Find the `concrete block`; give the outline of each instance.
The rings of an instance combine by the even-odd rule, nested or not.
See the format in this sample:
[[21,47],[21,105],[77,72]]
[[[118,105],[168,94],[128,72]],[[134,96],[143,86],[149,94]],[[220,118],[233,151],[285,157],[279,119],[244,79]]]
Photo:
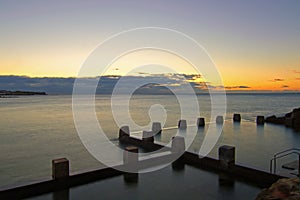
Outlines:
[[205,125],[205,118],[198,118],[197,121],[197,127],[204,127]]
[[144,143],[145,142],[154,143],[154,133],[151,131],[143,131],[142,139]]
[[219,148],[219,159],[221,167],[221,168],[226,169],[227,169],[231,166],[235,164],[235,147],[233,146],[224,145]]
[[216,119],[216,123],[219,124],[223,124],[224,120],[223,116],[217,116]]
[[53,179],[57,180],[62,179],[69,177],[69,161],[65,158],[58,158],[60,159],[56,159],[52,160],[52,175]]
[[172,144],[171,149],[172,153],[184,153],[185,151],[185,142],[183,137],[177,136],[175,137],[173,137],[172,140]]
[[236,113],[233,115],[233,121],[236,122],[241,122],[241,115]]
[[130,147],[126,147],[123,153],[123,160],[124,164],[128,164],[135,165],[138,163],[138,148],[133,146],[128,146]]
[[153,122],[152,126],[152,130],[154,134],[161,134],[162,130],[161,123],[159,122]]
[[178,128],[181,129],[186,129],[187,127],[187,121],[182,119],[180,120],[179,120],[178,124]]
[[256,121],[257,124],[262,125],[263,125],[265,121],[264,116],[257,116]]
[[130,133],[129,126],[124,126],[120,128],[119,133],[119,139],[123,139],[128,138],[130,137]]

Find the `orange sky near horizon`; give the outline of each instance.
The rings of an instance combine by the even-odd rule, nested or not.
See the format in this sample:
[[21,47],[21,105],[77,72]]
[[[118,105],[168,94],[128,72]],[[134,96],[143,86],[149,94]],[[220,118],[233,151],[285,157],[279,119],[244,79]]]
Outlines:
[[[96,46],[112,35],[132,28],[149,26],[164,27],[180,31],[192,37],[205,48],[216,65],[227,90],[256,91],[300,91],[300,37],[300,1],[275,1],[271,0],[261,1],[257,0],[245,2],[229,1],[224,2],[204,1],[158,1],[154,0],[150,2],[139,1],[127,2],[119,0],[109,1],[104,0],[100,2],[91,0],[87,3],[79,1],[65,1],[53,2],[28,0],[23,2],[4,1],[0,3],[0,75],[23,75],[33,77],[76,77],[81,66]],[[122,68],[129,68],[135,65],[137,60],[144,58],[148,63],[152,55],[146,53],[122,62],[116,63],[113,67],[121,70],[110,72],[122,74]],[[162,62],[173,60],[169,64],[175,67],[177,72],[190,74],[194,72],[180,59],[166,57],[162,58]],[[219,85],[212,80],[205,80],[217,86]],[[128,45],[129,41],[119,45]]]

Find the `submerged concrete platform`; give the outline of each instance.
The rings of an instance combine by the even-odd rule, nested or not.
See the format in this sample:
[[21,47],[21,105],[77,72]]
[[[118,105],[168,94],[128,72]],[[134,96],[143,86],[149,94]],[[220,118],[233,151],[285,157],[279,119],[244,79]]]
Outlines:
[[[190,165],[200,169],[213,172],[223,176],[253,184],[259,187],[269,187],[271,184],[284,177],[255,169],[239,165],[235,163],[235,147],[225,146],[221,147],[219,159],[216,159],[208,157],[200,157],[196,154],[189,152],[182,152],[181,150],[182,142],[173,142],[174,145],[171,148],[163,146],[154,142],[130,137],[131,136],[127,133],[120,135],[119,141],[124,144],[137,147],[140,147],[149,151],[159,150],[164,148],[163,155],[156,157],[151,157],[148,159],[138,159],[137,164],[139,168],[145,168],[155,164],[174,163],[174,169],[178,168],[182,165]],[[107,168],[73,175],[63,174],[63,178],[55,178],[36,183],[0,191],[0,199],[21,199],[61,190],[89,183],[116,176],[127,174],[129,173],[121,171],[124,165],[115,167],[118,169],[112,168]],[[178,156],[179,153],[183,153],[177,158],[174,162],[174,156]],[[59,160],[65,162],[67,160]],[[67,165],[64,169],[68,169]]]

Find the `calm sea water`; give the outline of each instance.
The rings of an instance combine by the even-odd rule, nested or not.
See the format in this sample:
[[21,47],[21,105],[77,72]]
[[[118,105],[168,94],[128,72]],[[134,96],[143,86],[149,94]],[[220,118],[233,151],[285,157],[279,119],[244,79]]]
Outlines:
[[[40,96],[0,99],[0,111],[1,115],[0,124],[0,157],[1,161],[0,170],[0,183],[2,188],[7,186],[23,184],[51,177],[51,160],[55,158],[66,157],[70,160],[72,173],[94,169],[104,166],[89,154],[81,142],[75,128],[72,113],[72,96],[48,96]],[[274,125],[256,126],[255,119],[257,115],[285,114],[296,107],[300,107],[300,94],[229,94],[227,98],[227,111],[226,120],[222,134],[214,148],[208,156],[217,157],[217,149],[220,145],[227,144],[237,146],[237,162],[244,165],[269,171],[269,161],[274,153],[293,147],[300,147],[300,133],[295,132],[291,129]],[[151,106],[157,104],[164,106],[167,116],[165,127],[175,127],[180,117],[180,107],[175,97],[168,95],[163,96],[135,95],[130,102],[130,114],[135,123],[150,129],[150,117],[161,119],[161,115],[149,116],[148,112]],[[118,128],[113,119],[110,104],[110,96],[100,95],[96,97],[96,109],[99,122],[108,138],[117,144]],[[210,97],[206,95],[198,95],[201,114],[209,121],[210,113]],[[198,132],[193,143],[188,151],[198,152],[205,135],[206,128]],[[177,129],[172,129],[163,132],[162,136],[156,139],[162,142],[169,142],[170,138],[176,133]],[[231,121],[233,113],[241,113],[243,120],[240,124],[236,124]],[[189,127],[187,133],[194,130]],[[119,113],[121,117],[126,113]],[[132,131],[140,131],[133,128]]]

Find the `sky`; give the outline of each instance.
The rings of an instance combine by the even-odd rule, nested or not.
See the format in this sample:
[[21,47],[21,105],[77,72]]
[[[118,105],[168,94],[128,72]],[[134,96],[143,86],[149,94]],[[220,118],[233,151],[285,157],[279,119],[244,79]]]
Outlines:
[[[33,77],[76,77],[82,65],[96,47],[102,42],[113,35],[125,30],[141,27],[160,27],[177,30],[193,38],[204,47],[217,67],[226,89],[237,90],[300,91],[300,1],[296,0],[234,0],[221,1],[211,0],[189,0],[185,1],[175,0],[154,0],[150,1],[142,0],[107,0],[96,1],[58,0],[47,1],[31,0],[22,1],[14,0],[0,0],[0,75],[23,75]],[[149,51],[135,53],[113,64],[110,73],[122,74],[122,69],[129,68],[134,65],[137,59],[146,60],[155,57],[155,53],[150,55]],[[184,62],[173,57],[173,65],[177,65],[175,69],[180,73],[190,74],[194,72]],[[122,43],[122,47],[130,46],[130,41]],[[170,56],[166,55],[159,58],[166,61]],[[112,52],[111,48],[106,50]]]

